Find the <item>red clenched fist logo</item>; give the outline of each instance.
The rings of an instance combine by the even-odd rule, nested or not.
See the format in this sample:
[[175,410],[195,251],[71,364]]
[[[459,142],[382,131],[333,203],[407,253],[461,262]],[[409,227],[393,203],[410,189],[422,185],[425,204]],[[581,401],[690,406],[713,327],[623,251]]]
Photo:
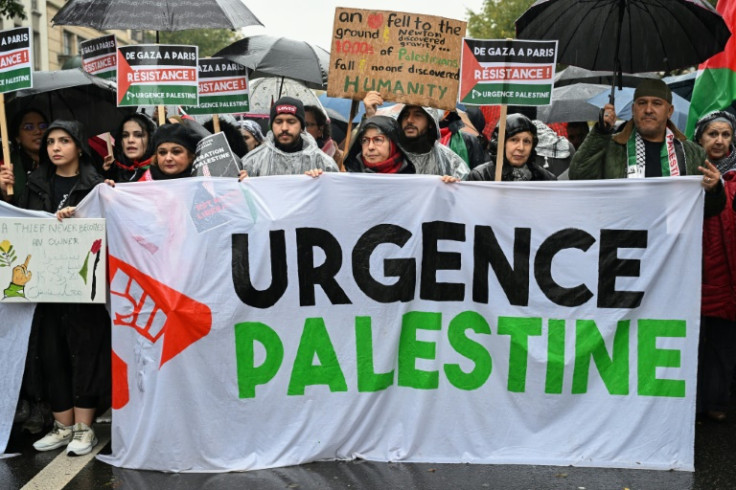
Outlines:
[[[209,307],[165,285],[113,256],[109,256],[110,278],[110,293],[115,306],[111,313],[113,325],[131,327],[153,344],[163,338],[160,367],[180,353],[189,346],[208,334],[212,324],[212,315]],[[127,389],[127,364],[113,351],[113,383],[114,387],[113,408],[119,409],[126,405],[129,400],[129,393]]]

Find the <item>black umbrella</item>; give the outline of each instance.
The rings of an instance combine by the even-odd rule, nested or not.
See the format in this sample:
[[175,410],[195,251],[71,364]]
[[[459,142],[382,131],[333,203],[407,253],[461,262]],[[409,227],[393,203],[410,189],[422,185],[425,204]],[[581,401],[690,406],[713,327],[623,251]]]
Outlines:
[[697,64],[722,50],[731,34],[719,13],[704,0],[537,0],[516,22],[517,37],[523,39],[559,40],[557,62],[593,70],[613,71],[620,77],[622,72],[635,73],[654,71],[668,71]]
[[100,30],[119,29],[133,29],[163,31],[174,31],[190,29],[224,28],[231,29],[262,24],[245,5],[242,0],[69,0],[52,19],[54,25],[72,25],[92,27]]
[[117,108],[115,86],[113,82],[89,75],[80,69],[56,71],[41,71],[33,73],[33,87],[6,94],[6,112],[8,120],[12,120],[14,114],[27,107],[34,107],[43,112],[50,120],[59,119],[74,119],[82,122],[90,135],[99,134],[115,130],[127,113],[133,112],[136,108]]
[[219,51],[214,56],[224,57],[234,62],[242,65],[252,70],[251,78],[257,78],[265,76],[276,76],[294,79],[303,82],[307,87],[315,89],[326,89],[330,53],[322,48],[307,42],[287,38],[264,35],[256,35],[239,40]]

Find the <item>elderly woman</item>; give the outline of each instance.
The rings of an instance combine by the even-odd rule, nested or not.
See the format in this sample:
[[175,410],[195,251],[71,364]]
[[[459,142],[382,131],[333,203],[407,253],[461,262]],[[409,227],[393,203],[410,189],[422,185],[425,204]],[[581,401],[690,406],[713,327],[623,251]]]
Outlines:
[[733,214],[734,198],[736,191],[736,149],[733,142],[736,119],[729,112],[715,111],[704,116],[697,122],[694,138],[706,151],[707,159],[716,166],[721,173],[726,192],[727,204],[719,214],[706,218],[703,227],[703,263],[697,404],[699,412],[716,421],[724,421],[729,403],[732,377],[736,361],[736,293],[736,245],[733,240],[736,235],[736,221]]
[[398,173],[411,174],[416,173],[414,166],[400,149],[397,143],[399,127],[397,122],[392,118],[385,116],[374,116],[364,120],[359,129],[344,163],[347,172],[384,173]]
[[[522,114],[511,114],[507,116],[506,123],[505,143],[503,148],[498,149],[498,126],[494,131],[491,141],[491,153],[503,152],[504,162],[501,181],[525,181],[556,180],[555,175],[535,163],[536,155],[535,149],[538,143],[537,128],[531,119]],[[492,160],[473,169],[468,176],[468,181],[490,181],[495,180],[496,156],[492,155]]]

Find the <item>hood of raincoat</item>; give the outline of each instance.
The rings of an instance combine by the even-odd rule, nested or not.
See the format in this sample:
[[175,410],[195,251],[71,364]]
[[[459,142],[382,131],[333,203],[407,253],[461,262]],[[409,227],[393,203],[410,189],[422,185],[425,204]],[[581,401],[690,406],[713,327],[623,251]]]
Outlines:
[[69,120],[55,120],[48,127],[42,138],[39,156],[39,165],[52,165],[47,149],[48,135],[55,129],[59,129],[63,130],[70,135],[75,142],[77,146],[82,152],[79,160],[80,166],[86,164],[92,165],[92,159],[90,150],[87,141],[83,126],[79,121]]

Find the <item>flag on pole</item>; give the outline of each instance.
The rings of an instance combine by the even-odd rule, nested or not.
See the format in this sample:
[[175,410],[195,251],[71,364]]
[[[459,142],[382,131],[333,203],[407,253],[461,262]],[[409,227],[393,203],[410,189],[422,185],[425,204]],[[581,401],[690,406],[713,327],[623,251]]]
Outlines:
[[686,131],[687,137],[692,137],[698,119],[709,112],[716,110],[723,110],[730,106],[736,98],[736,38],[733,34],[736,29],[736,1],[730,0],[719,0],[716,9],[722,16],[732,34],[723,50],[707,60],[699,66],[698,73],[693,89]]

